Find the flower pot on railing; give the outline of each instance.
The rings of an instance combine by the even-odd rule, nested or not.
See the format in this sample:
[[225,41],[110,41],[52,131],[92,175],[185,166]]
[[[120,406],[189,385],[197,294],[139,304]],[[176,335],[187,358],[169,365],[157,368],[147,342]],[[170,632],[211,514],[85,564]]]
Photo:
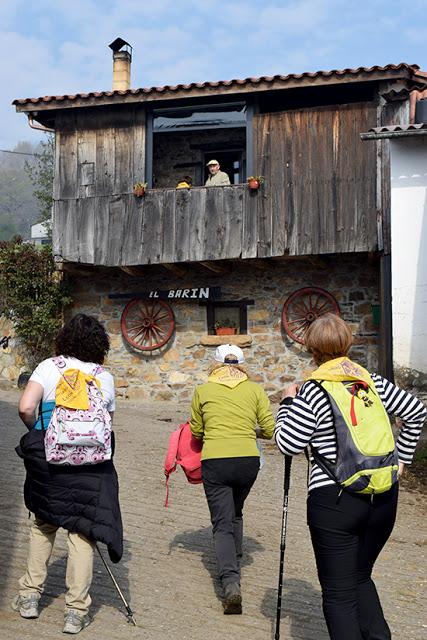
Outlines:
[[135,184],[133,188],[133,192],[136,197],[143,197],[145,194],[147,183],[140,183],[140,182]]
[[252,191],[257,191],[260,187],[263,184],[264,180],[263,176],[251,176],[247,178],[247,180],[248,188]]

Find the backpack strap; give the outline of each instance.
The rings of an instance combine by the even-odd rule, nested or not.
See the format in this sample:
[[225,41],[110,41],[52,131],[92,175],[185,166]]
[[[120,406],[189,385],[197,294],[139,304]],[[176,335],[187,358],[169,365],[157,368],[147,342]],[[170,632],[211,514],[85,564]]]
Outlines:
[[[337,482],[335,478],[332,474],[330,470],[325,463],[324,457],[320,455],[314,446],[308,445],[306,449],[305,448],[307,463],[308,461],[307,482],[307,486],[309,485],[310,467],[310,455],[312,456],[314,461],[322,470],[328,477]],[[333,413],[330,398],[327,392],[320,381],[310,378],[305,382],[310,382],[315,385],[318,389],[322,391],[328,402],[331,408],[332,416],[333,418]],[[336,447],[338,447],[338,443],[334,419],[333,421],[333,427],[335,434],[335,441]]]
[[100,374],[104,372],[104,368],[100,365],[96,365],[91,374],[94,378],[95,377]]

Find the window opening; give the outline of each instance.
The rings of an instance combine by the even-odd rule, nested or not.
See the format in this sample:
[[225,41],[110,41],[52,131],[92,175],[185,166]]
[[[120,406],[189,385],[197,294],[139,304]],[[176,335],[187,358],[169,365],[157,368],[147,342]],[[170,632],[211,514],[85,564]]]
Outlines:
[[241,300],[239,301],[202,301],[199,305],[206,306],[207,314],[207,323],[208,335],[216,335],[218,329],[234,329],[235,331],[230,334],[243,335],[247,334],[247,306],[255,304],[253,300]]
[[246,103],[233,103],[231,104],[209,105],[163,109],[156,109],[153,113],[153,130],[155,133],[198,129],[238,127],[242,127],[246,126]]
[[204,180],[206,180],[209,174],[208,169],[206,165],[209,160],[213,158],[219,161],[221,171],[225,172],[229,176],[231,184],[238,184],[242,183],[244,179],[245,169],[242,149],[235,149],[237,150],[223,151],[219,150],[210,152],[204,154],[204,174],[205,172]]

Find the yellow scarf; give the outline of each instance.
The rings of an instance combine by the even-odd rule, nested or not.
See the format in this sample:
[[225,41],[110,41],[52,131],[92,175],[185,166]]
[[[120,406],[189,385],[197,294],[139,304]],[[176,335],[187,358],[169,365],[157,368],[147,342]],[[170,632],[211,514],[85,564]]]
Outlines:
[[234,388],[247,379],[247,375],[243,372],[238,369],[231,366],[226,365],[215,370],[209,375],[208,381],[224,385],[229,387]]
[[100,387],[99,381],[93,376],[85,373],[78,369],[67,369],[62,375],[57,385],[56,390],[55,401],[57,406],[61,406],[72,409],[85,410],[89,410],[89,401],[87,389],[87,382],[94,379],[98,387]]
[[328,361],[323,364],[316,370],[305,377],[306,380],[311,379],[333,381],[339,381],[362,380],[368,384],[372,384],[372,379],[368,371],[358,364],[345,357],[341,357]]

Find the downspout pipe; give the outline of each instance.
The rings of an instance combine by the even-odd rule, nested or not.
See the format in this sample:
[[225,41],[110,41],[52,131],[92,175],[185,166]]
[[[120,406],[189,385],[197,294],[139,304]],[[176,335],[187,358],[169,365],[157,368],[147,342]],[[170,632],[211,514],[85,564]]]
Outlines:
[[30,127],[36,130],[42,131],[45,132],[49,132],[54,133],[56,129],[45,127],[45,126],[38,123],[35,123],[33,114],[29,114],[28,117],[28,123]]

